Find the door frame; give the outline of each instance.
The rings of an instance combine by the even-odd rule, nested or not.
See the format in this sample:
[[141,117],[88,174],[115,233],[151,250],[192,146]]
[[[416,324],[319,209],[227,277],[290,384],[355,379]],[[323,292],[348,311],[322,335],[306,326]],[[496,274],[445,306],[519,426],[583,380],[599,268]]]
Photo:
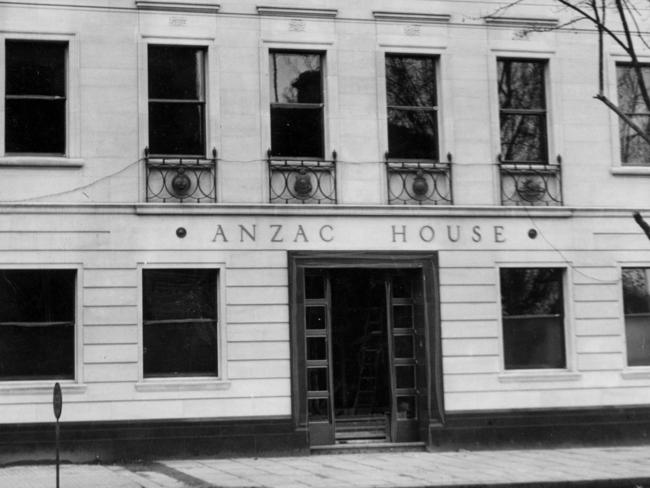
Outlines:
[[302,311],[305,303],[304,286],[304,271],[309,268],[321,268],[419,269],[422,273],[424,301],[424,320],[426,348],[426,370],[428,374],[426,382],[426,403],[428,423],[426,435],[420,440],[431,446],[431,426],[444,424],[444,411],[441,334],[439,305],[438,257],[437,252],[399,251],[395,252],[333,251],[329,252],[311,251],[288,251],[290,334],[292,415],[295,431],[308,432],[306,360],[304,315]]

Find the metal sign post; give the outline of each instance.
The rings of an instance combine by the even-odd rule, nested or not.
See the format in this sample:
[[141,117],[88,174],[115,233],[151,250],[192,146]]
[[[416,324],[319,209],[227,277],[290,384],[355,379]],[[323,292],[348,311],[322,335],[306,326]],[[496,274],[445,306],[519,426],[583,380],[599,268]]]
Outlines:
[[60,488],[60,477],[59,473],[60,455],[59,456],[60,448],[60,434],[59,419],[61,415],[62,407],[62,394],[60,385],[57,381],[54,386],[53,397],[53,408],[56,421],[55,435],[56,437],[56,488]]

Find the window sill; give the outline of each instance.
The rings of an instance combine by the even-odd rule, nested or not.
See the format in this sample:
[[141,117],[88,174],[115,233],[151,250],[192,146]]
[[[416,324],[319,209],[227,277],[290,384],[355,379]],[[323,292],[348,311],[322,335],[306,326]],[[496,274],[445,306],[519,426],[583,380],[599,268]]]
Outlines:
[[650,176],[650,165],[645,166],[619,166],[611,168],[610,172],[614,175],[631,175],[646,176]]
[[167,392],[190,391],[201,391],[224,390],[230,389],[232,383],[216,379],[191,378],[179,379],[175,378],[173,379],[163,378],[161,379],[149,379],[136,383],[135,387],[136,391],[143,392]]
[[536,371],[528,370],[526,371],[509,372],[500,374],[498,378],[499,382],[504,383],[518,383],[547,382],[572,381],[577,381],[581,379],[582,375],[578,373],[561,370],[543,371],[535,370]]
[[0,167],[48,168],[79,168],[84,166],[84,160],[79,158],[69,158],[61,156],[44,156],[33,155],[29,156],[4,156],[0,157]]
[[650,379],[650,367],[644,366],[640,366],[636,367],[630,367],[621,372],[621,377],[624,379]]
[[[25,394],[23,395],[45,394],[52,395],[54,385],[57,380],[50,380],[46,381],[27,381],[5,382],[0,383],[0,396],[5,395]],[[81,394],[86,392],[87,386],[84,384],[70,382],[70,383],[59,381],[64,398],[68,394]]]

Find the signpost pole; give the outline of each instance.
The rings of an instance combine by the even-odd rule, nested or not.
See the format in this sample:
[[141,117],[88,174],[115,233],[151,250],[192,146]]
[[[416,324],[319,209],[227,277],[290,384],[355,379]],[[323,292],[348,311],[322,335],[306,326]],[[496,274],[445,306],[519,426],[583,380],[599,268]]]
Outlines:
[[56,420],[55,430],[56,444],[56,488],[60,488],[60,432],[59,419],[61,415],[62,407],[62,394],[60,385],[57,381],[54,386],[53,397],[53,405],[54,413]]

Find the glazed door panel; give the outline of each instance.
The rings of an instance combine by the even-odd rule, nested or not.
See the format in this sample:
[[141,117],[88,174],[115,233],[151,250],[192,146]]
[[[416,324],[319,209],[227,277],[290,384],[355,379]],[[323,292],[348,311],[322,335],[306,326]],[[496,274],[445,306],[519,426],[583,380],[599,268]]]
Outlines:
[[332,354],[331,349],[331,287],[328,272],[321,270],[305,270],[304,322],[305,326],[305,357],[307,400],[307,414],[310,445],[328,445],[335,443],[332,387],[333,383],[331,363]]

